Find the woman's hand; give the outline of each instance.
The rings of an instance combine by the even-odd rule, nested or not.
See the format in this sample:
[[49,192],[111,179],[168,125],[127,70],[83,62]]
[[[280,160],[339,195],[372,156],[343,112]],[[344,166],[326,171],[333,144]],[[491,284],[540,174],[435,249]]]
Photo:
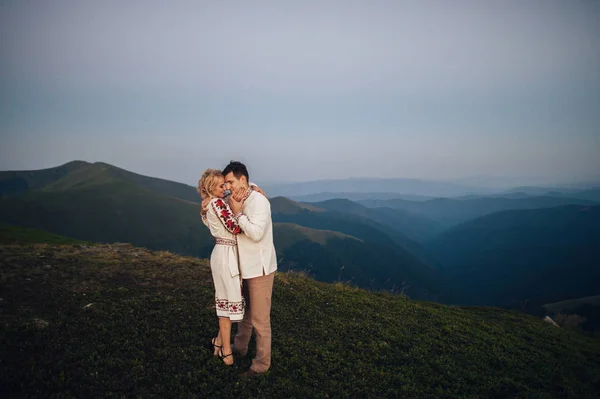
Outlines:
[[247,189],[240,187],[232,192],[231,197],[231,199],[235,200],[237,202],[243,202],[245,196],[247,192]]
[[269,197],[267,195],[259,186],[255,185],[254,184],[253,189],[261,194],[267,198]]
[[208,209],[208,205],[210,202],[210,198],[206,198],[202,201],[201,208],[201,215],[206,215]]
[[243,204],[243,203],[237,200],[232,196],[230,199],[230,203],[229,203],[231,210],[234,215],[236,215],[241,211]]
[[247,190],[243,188],[238,188],[232,192],[230,199],[230,207],[234,215],[237,215],[242,209],[244,201],[245,193],[246,195]]

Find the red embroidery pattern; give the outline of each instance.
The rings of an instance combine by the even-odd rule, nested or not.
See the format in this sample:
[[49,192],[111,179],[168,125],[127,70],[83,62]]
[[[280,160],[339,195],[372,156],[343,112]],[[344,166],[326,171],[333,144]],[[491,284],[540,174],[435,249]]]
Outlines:
[[217,311],[227,312],[231,315],[243,315],[246,307],[245,298],[242,297],[242,300],[234,302],[226,299],[222,299],[216,298],[215,300],[215,304]]
[[222,222],[226,229],[231,233],[235,235],[241,233],[241,229],[235,220],[231,211],[228,205],[221,199],[217,199],[216,201],[211,201],[211,204],[215,213],[219,218]]
[[247,199],[254,190],[253,186],[250,186],[244,196],[242,201],[248,200]]
[[238,245],[237,244],[236,240],[229,239],[223,238],[216,238],[216,244],[223,245],[234,246]]
[[228,307],[228,300],[224,299],[216,299],[215,302],[216,310],[227,311]]

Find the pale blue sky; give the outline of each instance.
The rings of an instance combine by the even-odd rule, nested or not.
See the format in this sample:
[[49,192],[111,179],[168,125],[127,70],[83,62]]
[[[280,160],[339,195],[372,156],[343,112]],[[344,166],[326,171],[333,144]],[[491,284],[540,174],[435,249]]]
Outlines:
[[563,182],[600,179],[600,2],[578,0],[458,1],[206,1],[0,1],[0,170],[49,168],[75,159],[107,162],[143,174],[194,184],[206,167],[223,167],[231,158],[246,161],[256,181],[309,180],[352,177],[402,177],[432,179],[453,179],[485,175],[506,178],[515,184]]

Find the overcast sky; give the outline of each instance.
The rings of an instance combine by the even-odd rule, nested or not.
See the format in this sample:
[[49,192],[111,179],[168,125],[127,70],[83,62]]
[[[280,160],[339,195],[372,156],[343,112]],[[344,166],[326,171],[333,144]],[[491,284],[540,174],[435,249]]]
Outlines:
[[600,179],[600,0],[432,1],[184,1],[0,1],[0,170],[49,168],[72,160],[103,161],[140,173],[195,184],[205,167],[223,168],[230,159],[244,160],[256,182],[309,180],[352,177],[403,177],[433,179],[453,179],[486,175],[539,183]]

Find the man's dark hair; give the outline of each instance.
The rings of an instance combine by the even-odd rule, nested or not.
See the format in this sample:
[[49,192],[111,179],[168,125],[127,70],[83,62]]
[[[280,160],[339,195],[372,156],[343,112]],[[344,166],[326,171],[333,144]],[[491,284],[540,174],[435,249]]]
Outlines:
[[244,175],[249,183],[249,175],[246,167],[243,163],[236,161],[230,161],[230,162],[221,173],[225,176],[232,172],[237,179],[238,179],[242,178],[240,177]]

